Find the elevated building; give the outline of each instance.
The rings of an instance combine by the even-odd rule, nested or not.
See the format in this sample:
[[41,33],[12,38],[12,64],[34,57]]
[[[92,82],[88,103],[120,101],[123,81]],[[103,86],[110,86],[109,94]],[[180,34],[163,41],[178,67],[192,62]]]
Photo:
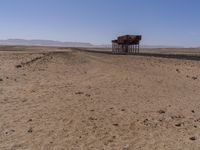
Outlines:
[[140,49],[140,41],[142,40],[142,36],[140,35],[123,35],[125,36],[121,36],[116,39],[118,40],[113,40],[112,43],[112,50],[113,54],[138,54]]

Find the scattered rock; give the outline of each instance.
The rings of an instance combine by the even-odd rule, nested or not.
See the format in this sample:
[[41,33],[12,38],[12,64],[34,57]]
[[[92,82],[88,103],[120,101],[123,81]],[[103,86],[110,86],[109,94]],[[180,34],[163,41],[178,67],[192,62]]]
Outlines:
[[6,136],[7,135],[11,133],[14,133],[16,131],[13,129],[10,130],[5,132]]
[[81,95],[85,93],[83,92],[77,92],[74,94],[79,95]]
[[108,142],[109,143],[115,142],[112,140],[114,139],[109,139]]
[[180,73],[180,70],[178,69],[176,69],[176,72]]
[[193,110],[190,112],[195,113],[195,111]]
[[112,124],[115,126],[119,126],[119,124],[115,123],[116,124]]
[[4,81],[2,80],[4,79],[0,79],[0,82]]
[[28,122],[32,122],[34,120],[30,119],[29,118]]
[[16,65],[16,68],[22,68],[22,65]]
[[197,128],[196,124],[195,126],[194,124],[194,128]]
[[93,112],[96,110],[93,109],[89,111]]
[[177,127],[181,127],[183,125],[180,123],[174,125]]
[[171,119],[178,119],[185,118],[185,117],[181,115],[177,115],[175,116],[171,116]]
[[33,131],[32,127],[31,129],[30,127],[28,131],[26,132],[30,133],[34,132]]
[[91,97],[91,95],[90,94],[86,94],[86,97]]
[[158,113],[160,114],[164,114],[167,113],[163,110],[159,110]]
[[125,111],[125,109],[121,109],[121,111]]
[[199,78],[195,77],[192,77],[193,80],[197,80]]
[[193,121],[195,122],[200,122],[200,118],[195,120]]
[[194,141],[198,139],[195,137],[190,137],[190,140]]
[[91,117],[89,117],[89,121],[90,120],[92,121],[97,120],[97,118]]

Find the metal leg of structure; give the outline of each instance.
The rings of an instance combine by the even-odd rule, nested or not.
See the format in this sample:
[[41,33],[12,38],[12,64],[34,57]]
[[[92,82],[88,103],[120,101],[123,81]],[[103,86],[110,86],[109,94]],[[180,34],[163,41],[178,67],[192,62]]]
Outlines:
[[140,52],[140,47],[138,43],[138,55]]
[[131,45],[131,55],[133,52],[133,45]]
[[112,44],[112,54],[114,54],[114,44]]

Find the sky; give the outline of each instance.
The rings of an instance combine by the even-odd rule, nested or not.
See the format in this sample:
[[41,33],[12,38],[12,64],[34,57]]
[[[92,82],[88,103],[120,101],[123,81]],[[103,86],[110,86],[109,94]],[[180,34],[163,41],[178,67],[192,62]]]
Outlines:
[[111,40],[120,35],[129,34],[141,34],[143,37],[142,44],[145,45],[181,46],[188,47],[200,47],[200,0],[0,0],[0,39],[8,39],[12,38],[25,39],[40,39],[77,42],[89,42],[95,44],[110,44]]

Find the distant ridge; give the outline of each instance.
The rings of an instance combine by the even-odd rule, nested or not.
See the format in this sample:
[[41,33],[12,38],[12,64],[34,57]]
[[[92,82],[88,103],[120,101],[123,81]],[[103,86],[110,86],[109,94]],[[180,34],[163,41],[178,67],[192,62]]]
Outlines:
[[64,42],[49,40],[33,40],[17,39],[9,39],[7,40],[0,40],[0,45],[16,45],[33,46],[50,46],[67,47],[93,47],[95,46],[90,43],[74,42]]
[[[98,45],[94,45],[90,43],[78,42],[65,42],[50,40],[42,40],[36,39],[32,40],[18,39],[9,39],[5,40],[0,40],[0,45],[12,45],[29,46],[48,46],[65,47],[78,47],[95,48],[112,48],[112,45],[110,44]],[[157,45],[141,45],[141,48],[185,48],[187,47],[177,46],[173,46]]]

